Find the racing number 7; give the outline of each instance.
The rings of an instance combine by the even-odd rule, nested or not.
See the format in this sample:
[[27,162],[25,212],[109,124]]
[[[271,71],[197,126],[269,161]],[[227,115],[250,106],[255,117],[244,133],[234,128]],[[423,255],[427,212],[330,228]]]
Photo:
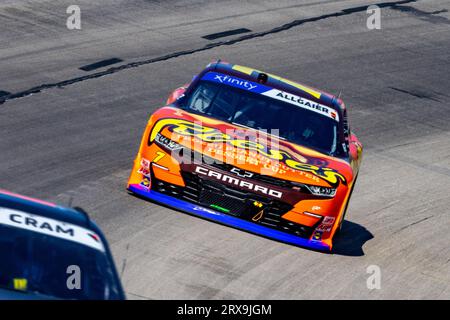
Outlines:
[[156,152],[157,156],[151,161],[154,163],[158,163],[158,161],[160,161],[166,154],[163,152],[158,151]]

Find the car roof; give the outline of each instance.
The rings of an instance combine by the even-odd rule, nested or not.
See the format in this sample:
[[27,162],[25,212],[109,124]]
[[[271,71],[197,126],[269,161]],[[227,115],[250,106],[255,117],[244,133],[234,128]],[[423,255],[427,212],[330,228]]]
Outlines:
[[42,216],[64,222],[88,228],[97,231],[97,229],[91,222],[87,214],[83,211],[64,207],[51,203],[17,194],[4,190],[0,189],[0,207],[18,210],[28,213]]
[[[105,250],[106,255],[110,261],[114,272],[114,277],[120,291],[120,296],[125,300],[125,296],[122,285],[120,281],[108,243],[100,228],[91,220],[89,218],[86,212],[79,208],[71,208],[60,206],[56,204],[17,194],[4,190],[0,189],[0,208],[4,208],[13,209],[40,216],[83,227],[95,232],[101,239]],[[0,301],[4,297],[11,296],[15,293],[0,291]],[[38,295],[27,296],[27,299],[31,299],[35,297],[39,299]],[[19,297],[15,297],[15,299],[19,299]],[[40,297],[44,299],[48,297]]]
[[220,60],[208,64],[201,74],[202,75],[210,71],[218,72],[234,76],[258,83],[258,77],[261,73],[267,75],[267,81],[264,82],[264,85],[278,89],[323,104],[333,108],[341,113],[345,108],[342,100],[335,96],[324,91],[313,88],[285,78],[252,68],[235,64],[232,64]]

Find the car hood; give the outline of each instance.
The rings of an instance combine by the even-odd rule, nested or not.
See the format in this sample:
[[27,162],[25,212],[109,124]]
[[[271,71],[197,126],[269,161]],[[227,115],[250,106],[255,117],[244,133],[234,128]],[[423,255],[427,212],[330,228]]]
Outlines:
[[[290,142],[264,132],[199,115],[187,112],[178,108],[170,107],[163,107],[155,112],[150,119],[149,126],[149,144],[164,136],[179,145],[220,162],[227,163],[243,170],[305,184],[336,187],[341,184],[346,185],[353,179],[351,167],[348,162]],[[176,153],[177,147],[172,146],[173,152]]]

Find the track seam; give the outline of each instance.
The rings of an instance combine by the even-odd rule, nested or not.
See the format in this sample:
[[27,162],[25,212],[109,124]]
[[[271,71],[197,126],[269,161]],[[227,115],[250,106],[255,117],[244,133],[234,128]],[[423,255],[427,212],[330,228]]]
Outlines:
[[[308,23],[315,22],[327,19],[345,16],[365,11],[371,5],[363,5],[365,6],[354,7],[342,10],[334,13],[326,14],[320,16],[292,21],[283,25],[264,31],[251,33],[237,38],[225,41],[221,41],[208,44],[200,48],[197,48],[175,52],[158,57],[141,61],[133,62],[116,67],[110,68],[104,71],[98,72],[88,75],[69,79],[54,83],[44,84],[25,90],[5,95],[0,98],[0,105],[8,101],[28,96],[48,89],[57,88],[62,88],[72,84],[109,75],[124,70],[158,62],[164,61],[175,58],[209,50],[220,46],[231,45],[253,39],[258,38],[288,30],[295,27]],[[385,2],[374,4],[381,8],[397,7],[399,5],[415,2],[419,0],[401,0],[403,1]]]

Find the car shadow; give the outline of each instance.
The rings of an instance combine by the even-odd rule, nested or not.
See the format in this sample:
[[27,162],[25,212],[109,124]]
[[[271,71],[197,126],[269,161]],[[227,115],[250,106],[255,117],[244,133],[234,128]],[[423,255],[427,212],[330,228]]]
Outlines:
[[332,253],[334,254],[346,256],[364,256],[363,246],[366,242],[374,238],[373,234],[364,227],[356,223],[350,221],[344,220],[341,232],[336,236],[334,240],[333,249]]
[[[356,223],[344,220],[341,232],[334,237],[333,244],[333,248],[331,252],[327,252],[299,246],[297,247],[327,254],[334,254],[346,256],[365,256],[362,248],[365,243],[373,238],[374,238],[373,234],[364,227]],[[135,197],[172,210],[183,212],[183,211],[175,207],[171,207],[164,203],[158,202],[152,199],[147,198],[135,193],[128,191],[129,194]],[[210,221],[210,220],[185,212],[184,214],[187,214],[194,217]],[[261,237],[282,243],[285,242],[259,235]],[[229,226],[227,227],[242,230],[240,231],[251,233],[251,232]],[[219,222],[213,221],[217,223]]]

